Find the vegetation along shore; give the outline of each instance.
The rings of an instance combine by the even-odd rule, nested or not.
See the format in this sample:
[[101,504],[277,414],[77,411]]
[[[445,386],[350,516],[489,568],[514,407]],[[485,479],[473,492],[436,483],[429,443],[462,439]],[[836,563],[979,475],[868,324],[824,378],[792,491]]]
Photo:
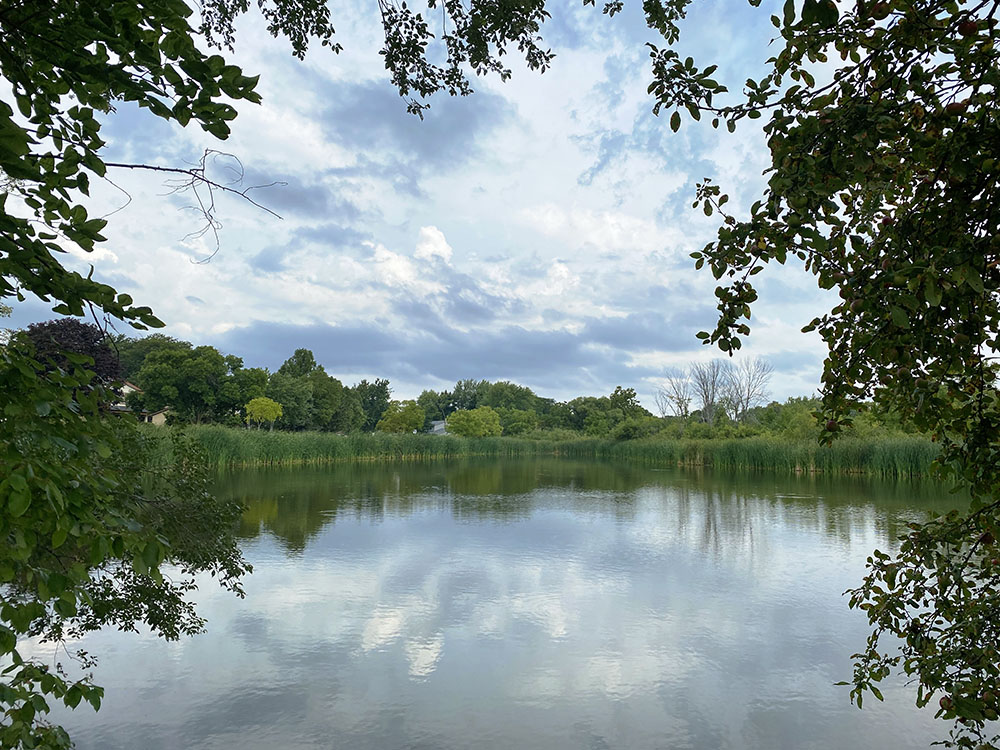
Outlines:
[[[529,437],[491,437],[469,438],[450,435],[383,433],[341,435],[316,432],[273,432],[232,428],[219,425],[191,425],[183,429],[205,452],[210,462],[219,467],[285,466],[367,460],[392,461],[416,461],[480,456],[503,458],[543,456],[560,456],[569,458],[630,461],[663,466],[696,467],[798,473],[860,474],[888,478],[913,478],[927,475],[938,449],[928,438],[917,435],[846,437],[826,447],[813,440],[761,435],[738,438],[648,438],[625,441],[595,438],[551,439],[538,432]],[[147,432],[163,451],[169,450],[168,431],[148,426]]]

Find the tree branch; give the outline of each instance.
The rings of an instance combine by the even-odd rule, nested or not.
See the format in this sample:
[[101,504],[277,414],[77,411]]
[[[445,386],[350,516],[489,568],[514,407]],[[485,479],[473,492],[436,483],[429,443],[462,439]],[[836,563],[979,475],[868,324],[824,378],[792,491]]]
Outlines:
[[191,168],[167,167],[157,165],[105,162],[105,166],[109,168],[138,169],[186,176],[190,178],[189,185],[202,184],[212,189],[217,189],[241,197],[257,208],[264,211],[277,219],[284,219],[278,213],[251,198],[248,193],[253,190],[276,186],[283,186],[288,184],[282,181],[275,181],[267,184],[251,186],[241,190],[237,188],[214,181],[205,176],[204,157],[200,167]]

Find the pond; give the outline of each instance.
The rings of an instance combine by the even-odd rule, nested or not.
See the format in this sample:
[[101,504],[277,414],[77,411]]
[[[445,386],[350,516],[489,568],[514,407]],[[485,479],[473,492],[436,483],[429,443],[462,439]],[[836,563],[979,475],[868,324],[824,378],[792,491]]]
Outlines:
[[194,597],[208,622],[207,633],[170,644],[145,634],[96,633],[80,645],[100,659],[94,678],[107,689],[103,708],[56,714],[83,750],[183,748],[265,750],[309,748],[391,749],[759,748],[764,749],[925,747],[945,733],[947,726],[913,707],[912,690],[899,682],[884,689],[886,701],[857,710],[837,682],[851,675],[850,655],[863,646],[865,617],[849,610],[843,592],[860,581],[866,557],[875,548],[889,549],[906,523],[950,506],[941,487],[807,476],[738,476],[553,459],[345,465],[327,468],[235,473],[219,479],[219,491],[243,498],[248,505],[240,532],[255,573],[246,580],[247,597],[242,601],[206,583]]

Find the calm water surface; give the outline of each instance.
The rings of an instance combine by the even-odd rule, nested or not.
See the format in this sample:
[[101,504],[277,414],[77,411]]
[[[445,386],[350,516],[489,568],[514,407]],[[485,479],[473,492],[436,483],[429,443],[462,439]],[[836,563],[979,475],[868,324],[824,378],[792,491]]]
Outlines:
[[802,477],[738,477],[557,460],[525,461],[343,466],[328,469],[238,473],[221,479],[219,491],[243,498],[248,506],[241,529],[246,556],[255,566],[243,601],[205,584],[195,598],[209,622],[207,634],[169,644],[147,635],[98,633],[81,645],[101,659],[94,677],[107,688],[104,708],[57,715],[84,750],[183,748],[507,749],[784,748],[920,748],[939,738],[945,727],[912,706],[911,692],[900,683],[885,690],[886,702],[857,711],[836,681],[850,677],[850,654],[863,645],[865,618],[848,610],[842,592],[858,582],[872,548],[889,548],[905,523],[947,506],[938,487]]

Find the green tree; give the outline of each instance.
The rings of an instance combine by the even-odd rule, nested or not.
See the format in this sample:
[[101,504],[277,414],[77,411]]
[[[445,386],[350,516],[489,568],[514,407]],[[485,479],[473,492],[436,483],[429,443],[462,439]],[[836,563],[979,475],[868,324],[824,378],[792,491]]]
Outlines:
[[344,388],[342,399],[330,422],[330,431],[347,434],[360,431],[365,420],[365,413],[358,395],[352,388]]
[[192,346],[189,342],[183,341],[158,333],[154,333],[143,337],[132,338],[124,335],[119,335],[112,338],[110,344],[112,351],[117,352],[122,378],[126,380],[135,381],[146,357],[152,352],[161,349],[191,350]]
[[[799,260],[824,289],[838,289],[842,301],[805,327],[818,332],[830,351],[824,363],[821,416],[825,441],[850,427],[857,402],[869,398],[941,442],[940,475],[971,493],[970,510],[917,524],[895,553],[874,552],[865,582],[851,594],[851,605],[865,610],[873,629],[867,645],[856,658],[851,695],[860,704],[866,692],[881,698],[877,683],[898,669],[914,681],[920,706],[935,700],[940,717],[954,722],[950,746],[996,745],[998,738],[986,725],[996,717],[1000,667],[995,611],[998,591],[994,549],[1000,523],[1000,395],[995,388],[1000,310],[1000,205],[997,201],[1000,118],[994,99],[1000,76],[997,18],[1000,3],[918,0],[853,5],[808,0],[773,19],[782,40],[762,79],[748,81],[743,99],[720,107],[721,86],[670,50],[653,51],[656,107],[673,109],[672,125],[679,126],[681,110],[712,117],[733,129],[741,119],[765,115],[771,167],[765,192],[746,214],[729,214],[719,185],[701,183],[697,198],[706,213],[723,217],[717,239],[694,256],[697,267],[707,266],[720,283],[718,327],[699,336],[728,353],[738,349],[749,330],[750,307],[757,297],[752,277],[769,263]],[[836,55],[835,76],[827,62]]]
[[[210,476],[196,445],[179,435],[174,436],[170,462],[154,458],[153,447],[130,418],[107,419],[100,404],[113,398],[88,367],[90,358],[66,352],[66,368],[57,372],[32,361],[30,349],[17,342],[0,349],[0,390],[5,406],[0,412],[0,509],[0,534],[0,646],[6,664],[0,684],[0,747],[69,748],[67,732],[43,720],[53,701],[74,708],[83,700],[98,708],[104,692],[87,677],[74,679],[47,660],[26,659],[15,650],[28,635],[56,642],[69,640],[105,626],[129,631],[143,625],[168,640],[200,631],[203,625],[187,596],[199,572],[209,572],[221,585],[242,594],[238,580],[248,570],[231,533],[242,509],[239,503],[220,500],[209,492]],[[161,574],[162,565],[171,565],[170,577]]]
[[644,416],[650,416],[648,411],[638,402],[636,391],[632,388],[624,388],[620,386],[616,386],[614,392],[608,397],[611,407],[622,412],[625,418],[630,418]]
[[366,432],[374,431],[379,420],[389,404],[391,391],[388,379],[377,379],[369,384],[368,380],[363,380],[352,388],[358,399],[364,414],[364,420],[360,428]]
[[285,361],[278,370],[279,373],[293,377],[305,377],[316,371],[319,367],[311,350],[303,348],[295,350],[292,356]]
[[626,408],[632,414],[639,416],[648,413],[637,403],[634,389],[622,389],[619,385],[611,397],[579,397],[569,402],[569,427],[594,437],[605,436],[618,424],[626,418]]
[[536,411],[539,405],[539,399],[530,388],[507,381],[498,381],[493,383],[488,383],[482,390],[477,405],[489,406],[495,409],[513,409],[525,411]]
[[263,397],[266,391],[269,374],[265,368],[240,368],[232,372],[232,376],[227,385],[231,387],[231,396],[229,400],[233,405],[245,404],[254,398]]
[[248,402],[245,406],[246,419],[247,425],[256,424],[258,430],[261,423],[268,422],[272,431],[275,420],[282,418],[282,408],[281,404],[267,397],[257,397]]
[[[621,420],[614,419],[615,415],[611,412],[607,410],[593,410],[588,413],[584,420],[583,430],[586,435],[593,437],[602,437],[608,435],[613,427]],[[618,415],[622,414],[619,410]]]
[[502,429],[499,414],[490,407],[484,406],[469,410],[457,410],[450,415],[447,420],[447,429],[449,433],[464,437],[479,437],[500,436]]
[[793,397],[788,399],[782,404],[774,402],[754,410],[756,420],[764,430],[790,439],[803,439],[814,438],[818,430],[818,424],[815,414],[821,405],[819,399],[810,397]]
[[575,416],[574,411],[570,404],[565,402],[551,402],[545,406],[545,410],[540,416],[540,422],[539,426],[543,429],[575,429]]
[[70,366],[65,354],[70,353],[85,355],[92,360],[90,367],[96,374],[98,380],[106,385],[118,383],[122,378],[118,360],[109,347],[106,333],[95,325],[83,322],[73,318],[64,318],[30,325],[18,335],[31,342],[35,358],[47,366],[66,370]]
[[615,440],[632,440],[653,437],[663,430],[666,426],[666,421],[661,418],[650,416],[634,416],[625,419],[617,424],[610,432],[610,437]]
[[451,400],[448,409],[448,413],[458,410],[472,410],[481,404],[481,400],[489,387],[489,381],[483,380],[464,379],[457,382],[451,393]]
[[312,415],[312,384],[308,378],[302,377],[295,377],[278,372],[274,372],[270,377],[266,389],[266,396],[282,405],[283,413],[281,420],[281,426],[286,429],[295,430],[303,430],[309,428]]
[[425,416],[424,410],[413,400],[405,401],[391,401],[377,424],[377,431],[391,433],[411,433],[423,428]]
[[183,420],[200,423],[224,416],[227,408],[233,408],[232,399],[223,399],[223,386],[232,376],[231,368],[241,362],[237,359],[228,359],[212,346],[201,346],[189,350],[171,347],[155,350],[146,357],[137,377],[137,384],[143,389],[142,402],[145,409],[154,410],[169,407]]
[[423,427],[423,431],[430,431],[432,421],[444,421],[450,412],[451,393],[447,391],[439,392],[431,390],[423,390],[417,399],[417,403],[425,412],[425,419]]
[[503,434],[508,436],[519,435],[530,432],[538,428],[539,424],[539,417],[536,412],[529,410],[506,408],[498,408],[496,410],[500,417],[502,430]]
[[279,375],[308,381],[311,387],[308,418],[303,422],[296,418],[296,423],[301,423],[304,429],[327,431],[333,429],[333,420],[344,398],[344,386],[339,380],[328,375],[323,367],[316,362],[313,352],[309,349],[299,348],[282,365],[277,372]]
[[329,431],[334,429],[333,424],[336,415],[341,408],[345,398],[345,389],[341,381],[328,375],[322,366],[318,366],[306,376],[312,386],[312,398],[309,425],[310,429]]

